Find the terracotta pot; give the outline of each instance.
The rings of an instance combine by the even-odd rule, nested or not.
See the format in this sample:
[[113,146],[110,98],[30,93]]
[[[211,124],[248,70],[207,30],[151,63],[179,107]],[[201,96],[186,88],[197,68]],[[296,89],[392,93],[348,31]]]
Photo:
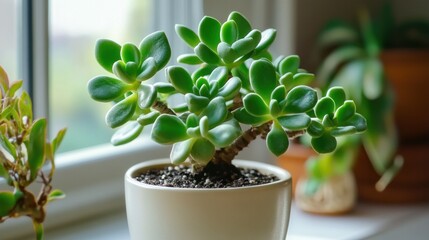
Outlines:
[[170,159],[163,159],[140,163],[130,168],[125,174],[125,193],[127,216],[131,239],[136,240],[140,239],[177,240],[216,240],[220,239],[229,240],[245,239],[254,240],[285,240],[289,221],[291,201],[291,178],[289,173],[281,168],[260,162],[237,160],[232,162],[239,167],[259,169],[262,173],[276,175],[280,180],[267,184],[247,187],[219,189],[198,189],[163,187],[150,185],[139,182],[134,179],[141,171],[150,168],[161,168],[169,164]]
[[358,186],[358,195],[361,200],[382,203],[412,203],[425,202],[429,201],[429,163],[428,159],[429,153],[429,142],[425,142],[427,143],[404,145],[400,145],[398,149],[398,154],[404,156],[404,164],[402,168],[398,173],[393,180],[383,192],[378,192],[375,188],[375,183],[379,180],[380,176],[375,172],[367,156],[364,151],[360,151],[359,157],[354,166],[354,171]]
[[424,141],[429,139],[429,115],[427,98],[429,89],[429,50],[414,49],[397,49],[395,50],[387,50],[381,53],[381,59],[383,63],[386,76],[393,88],[395,93],[395,119],[398,129],[401,142],[420,141]]
[[298,144],[294,143],[289,146],[288,150],[284,154],[277,158],[277,164],[281,167],[285,169],[291,174],[292,178],[292,191],[294,195],[296,187],[298,181],[301,177],[305,176],[305,164],[306,160],[312,156],[315,156],[316,154],[311,148]]

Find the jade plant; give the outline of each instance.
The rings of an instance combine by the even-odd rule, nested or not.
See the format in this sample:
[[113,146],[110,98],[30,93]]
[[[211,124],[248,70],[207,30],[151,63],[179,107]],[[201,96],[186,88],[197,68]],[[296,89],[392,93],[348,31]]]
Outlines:
[[[316,77],[300,68],[300,58],[295,55],[278,57],[274,61],[268,49],[276,37],[276,29],[269,29],[262,31],[252,28],[248,20],[238,12],[232,12],[223,24],[213,17],[206,16],[201,20],[197,32],[178,23],[175,27],[176,33],[194,52],[181,55],[176,59],[180,64],[198,66],[193,72],[180,65],[166,66],[172,56],[169,42],[164,32],[159,31],[146,36],[138,46],[131,43],[121,45],[111,40],[103,39],[97,41],[95,51],[97,61],[111,76],[96,76],[89,81],[88,88],[91,97],[97,101],[115,103],[105,116],[107,126],[117,129],[110,140],[115,145],[125,144],[138,137],[145,126],[152,125],[151,134],[152,139],[161,144],[173,145],[170,155],[172,163],[179,164],[188,159],[196,169],[203,169],[208,165],[230,164],[236,155],[258,137],[265,139],[267,148],[276,156],[283,154],[288,148],[290,139],[306,133],[311,137],[311,144],[318,153],[325,153],[333,151],[337,145],[336,137],[363,132],[366,128],[366,119],[356,112],[355,102],[346,99],[344,90],[340,87],[331,88],[324,97],[320,98],[316,90],[307,85]],[[166,81],[161,82],[148,81],[159,71],[164,69]],[[178,96],[175,101],[169,101],[174,96]]]
[[[4,190],[0,189],[0,223],[12,218],[16,218],[26,216],[31,218],[36,233],[37,239],[43,239],[44,230],[43,225],[46,215],[46,207],[47,203],[64,197],[63,191],[57,189],[53,189],[52,180],[55,170],[54,153],[58,148],[65,133],[65,129],[59,131],[56,137],[50,142],[47,141],[47,124],[46,119],[42,118],[34,120],[32,110],[32,102],[27,92],[21,90],[22,81],[9,82],[8,76],[2,67],[0,67],[0,95],[1,99],[0,120],[0,183],[5,182],[10,188]],[[37,193],[32,192],[29,187],[40,186],[40,191]]]

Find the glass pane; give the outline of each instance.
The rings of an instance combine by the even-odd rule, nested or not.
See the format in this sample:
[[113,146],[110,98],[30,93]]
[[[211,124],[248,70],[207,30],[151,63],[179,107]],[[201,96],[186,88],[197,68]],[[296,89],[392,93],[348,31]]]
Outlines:
[[18,20],[17,13],[17,0],[0,0],[0,64],[8,74],[10,80],[13,81],[17,80],[17,61],[18,57],[17,44],[18,25],[17,20]]
[[50,7],[50,104],[50,120],[52,133],[63,127],[69,128],[61,148],[62,152],[109,142],[112,131],[104,124],[104,116],[111,105],[108,103],[104,104],[93,101],[89,96],[87,89],[87,83],[90,78],[101,74],[108,75],[95,60],[94,51],[96,40],[100,38],[112,39],[120,44],[131,42],[137,45],[149,31],[151,8],[151,1],[147,0],[50,0]]

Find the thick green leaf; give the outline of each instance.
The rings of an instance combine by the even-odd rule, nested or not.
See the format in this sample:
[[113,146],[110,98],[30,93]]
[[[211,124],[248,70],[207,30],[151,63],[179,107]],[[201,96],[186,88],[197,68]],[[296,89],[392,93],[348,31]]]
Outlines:
[[166,94],[170,94],[174,92],[176,90],[172,84],[163,82],[157,82],[152,85],[155,87],[156,92]]
[[255,49],[255,54],[258,54],[264,51],[269,48],[270,45],[274,42],[276,35],[276,30],[274,29],[266,29],[266,30],[262,32],[262,36],[260,41],[256,48]]
[[282,112],[282,108],[279,103],[276,99],[271,99],[269,107],[270,113],[270,114],[272,117],[276,117],[280,115]]
[[195,81],[199,78],[205,76],[210,75],[213,70],[218,66],[214,65],[209,65],[203,64],[201,67],[194,71],[192,75],[191,76],[193,80],[194,81]]
[[67,130],[65,129],[66,128],[62,129],[58,131],[56,136],[52,141],[51,146],[52,144],[52,152],[55,153],[58,149],[65,135]]
[[158,117],[155,122],[152,129],[152,134],[151,136],[153,140],[161,144],[171,144],[183,141],[189,138],[186,132],[187,129],[185,123],[176,116],[172,115],[163,114]]
[[195,54],[200,58],[200,59],[209,64],[215,64],[215,65],[220,63],[220,59],[219,56],[206,45],[203,43],[199,43],[194,49]]
[[131,43],[127,43],[123,45],[121,49],[121,57],[122,59],[125,63],[132,62],[139,64],[140,63],[141,55],[138,48],[133,44]]
[[279,123],[275,122],[274,123],[272,127],[272,128],[268,134],[266,140],[267,147],[274,155],[279,156],[284,153],[287,149],[289,145],[289,140],[287,135]]
[[221,148],[229,146],[241,135],[241,129],[238,123],[233,124],[230,120],[229,122],[220,125],[208,131],[206,138],[213,143],[216,147]]
[[326,114],[323,118],[322,123],[324,127],[325,128],[329,128],[337,126],[337,124],[333,119],[333,114]]
[[222,43],[223,42],[225,42],[231,45],[232,44],[238,39],[238,28],[236,23],[234,22],[236,21],[229,20],[222,24],[221,31],[221,35],[220,35]]
[[245,65],[247,64],[240,64],[239,66],[232,69],[231,71],[232,75],[240,78],[242,83],[242,88],[249,91],[251,90],[251,86],[249,76],[249,68]]
[[7,216],[10,212],[15,206],[16,202],[16,200],[12,192],[0,192],[0,217],[2,217]]
[[204,109],[206,108],[210,101],[210,99],[206,97],[193,94],[186,94],[185,97],[186,102],[188,106],[190,112],[195,113],[199,113]]
[[343,88],[341,87],[333,87],[329,89],[326,95],[333,99],[335,103],[336,108],[337,108],[342,105],[343,105],[344,101],[345,103],[346,98],[346,94]]
[[297,73],[300,64],[300,60],[299,56],[295,55],[291,55],[286,57],[280,62],[279,67],[279,71],[281,75],[283,75],[289,72],[293,73],[293,74]]
[[195,143],[195,139],[192,138],[184,141],[173,144],[172,151],[171,149],[170,156],[171,162],[174,164],[179,164],[183,162],[188,158],[191,153],[192,148],[194,143]]
[[95,100],[105,102],[113,101],[115,99],[124,94],[127,89],[127,85],[125,83],[118,79],[105,76],[98,76],[88,81],[88,90],[91,97]]
[[335,150],[337,143],[336,138],[326,133],[319,137],[315,138],[314,136],[311,140],[311,142],[312,146],[315,151],[319,153],[329,153]]
[[307,86],[297,86],[289,91],[284,102],[284,105],[283,112],[288,113],[302,113],[306,112],[310,110],[316,105],[317,101],[317,94],[315,90]]
[[304,114],[298,114],[294,115],[288,115],[280,117],[277,119],[282,126],[283,127],[290,130],[295,131],[306,129],[310,124],[311,122],[311,118],[308,116]]
[[23,85],[23,81],[21,80],[17,80],[19,81],[13,81],[9,87],[9,91],[7,92],[7,96],[9,97],[13,97],[18,90],[21,89],[22,85]]
[[254,93],[251,93],[246,95],[243,99],[243,103],[244,107],[247,111],[249,113],[255,116],[262,116],[266,115],[270,113],[270,110],[267,105],[264,101],[259,95]]
[[269,104],[272,91],[277,87],[277,81],[275,69],[273,65],[269,61],[261,59],[263,60],[258,60],[253,62],[250,68],[250,82],[252,87],[256,93],[262,97],[266,104]]
[[234,98],[239,92],[241,88],[241,81],[240,79],[236,77],[231,77],[223,87],[219,89],[218,96],[221,96],[225,98],[225,100],[230,100]]
[[215,147],[211,142],[206,139],[202,138],[198,138],[194,143],[192,147],[191,154],[191,155],[193,159],[194,160],[200,164],[206,164],[213,158],[215,151]]
[[148,57],[142,64],[140,71],[140,72],[137,77],[137,80],[142,81],[149,79],[154,76],[157,72],[158,69],[157,68],[155,59],[152,57]]
[[214,128],[213,127],[218,125],[223,122],[226,118],[228,114],[228,110],[227,110],[225,101],[223,97],[217,97],[210,101],[210,102],[206,108],[202,111],[201,116],[207,116],[208,118],[210,128]]
[[127,70],[127,66],[122,60],[118,60],[118,61],[114,63],[112,69],[114,74],[119,78],[124,81],[128,83],[133,83],[135,80],[137,69],[133,69],[136,71],[134,71],[130,74]]
[[240,57],[239,53],[236,52],[228,43],[222,42],[218,45],[217,50],[219,57],[221,57],[225,63],[229,64],[234,62],[238,57]]
[[356,128],[353,126],[347,126],[345,127],[336,127],[331,130],[330,133],[332,136],[337,137],[341,136],[348,135],[356,133]]
[[345,64],[339,71],[335,76],[332,82],[331,86],[339,86],[343,87],[349,97],[357,103],[361,105],[363,100],[362,97],[363,85],[362,87],[363,76],[365,64],[361,59],[358,59]]
[[285,101],[286,95],[286,89],[283,85],[279,85],[281,86],[276,87],[274,91],[272,92],[271,99],[274,99],[278,101],[279,103],[283,101],[284,99]]
[[217,46],[220,42],[220,37],[221,25],[219,21],[213,17],[205,16],[200,22],[199,24],[198,31],[201,41],[206,45],[213,51],[215,52],[217,48]]
[[141,109],[147,109],[151,107],[155,102],[157,97],[157,93],[154,86],[149,84],[141,84],[138,89],[138,104]]
[[197,55],[193,54],[182,54],[177,58],[177,62],[190,65],[197,65],[203,63],[203,62]]
[[210,83],[211,82],[214,81],[218,83],[220,85],[218,86],[222,86],[226,83],[228,76],[228,70],[227,68],[223,66],[220,66],[213,70],[208,79]]
[[132,93],[131,95],[122,100],[116,104],[110,109],[106,115],[105,119],[106,123],[109,127],[114,128],[118,127],[126,123],[133,115],[135,111],[137,104],[137,102],[138,98],[137,93]]
[[121,59],[121,46],[115,42],[111,40],[105,39],[100,39],[96,41],[95,53],[96,59],[99,64],[106,70],[109,72],[113,72],[112,68],[114,63],[119,60]]
[[65,198],[65,196],[66,196],[64,192],[58,189],[54,189],[56,190],[51,191],[48,196],[48,202],[52,202],[51,201]]
[[280,77],[279,82],[283,85],[285,86],[288,91],[292,88],[293,88],[294,82],[293,84],[293,80],[294,74],[290,72],[289,72],[285,74]]
[[166,70],[167,78],[168,76],[168,81],[175,87],[177,91],[183,94],[190,93],[194,92],[192,91],[194,85],[191,77],[187,71],[183,67],[177,66],[171,66],[173,67],[168,67]]
[[201,135],[201,136],[206,137],[208,133],[208,132],[210,129],[209,125],[208,118],[207,116],[202,116],[199,122],[199,127]]
[[[366,130],[367,128],[367,122],[365,118],[361,115],[356,113],[355,115],[345,122],[340,125],[345,126],[354,126],[358,132],[362,132]],[[382,133],[381,135],[383,135]]]
[[287,90],[289,90],[296,86],[303,85],[308,85],[313,81],[315,77],[314,74],[306,73],[296,73],[291,80],[286,82],[285,86],[287,87]]
[[116,146],[128,143],[135,139],[139,136],[143,129],[143,126],[138,123],[140,122],[134,121],[130,121],[121,127],[112,135],[111,139],[111,143],[115,146]]
[[154,123],[157,118],[160,114],[158,111],[153,111],[146,114],[142,114],[137,118],[137,122],[142,126],[145,126]]
[[310,124],[307,129],[307,132],[310,136],[315,137],[321,137],[324,133],[325,131],[324,126],[320,122],[312,120]]
[[241,38],[245,37],[251,30],[252,29],[250,23],[241,13],[234,11],[232,12],[231,12],[228,18],[228,20],[232,20],[236,23],[238,30],[238,37]]
[[245,38],[240,39],[235,42],[231,45],[231,47],[239,56],[243,56],[250,52],[254,50],[256,44],[254,43],[254,39],[249,37],[245,37]]
[[356,111],[356,107],[353,101],[349,100],[346,100],[343,105],[338,108],[335,113],[335,117],[339,123],[342,123],[347,121],[353,117],[355,115]]
[[334,100],[329,97],[322,97],[317,103],[315,107],[315,112],[316,116],[320,119],[322,119],[326,116],[324,115],[332,115],[335,111],[335,104]]
[[199,44],[200,42],[200,40],[197,34],[192,30],[182,25],[178,24],[175,25],[175,30],[178,36],[182,38],[189,46],[193,48]]
[[255,126],[257,126],[270,120],[271,120],[271,116],[267,115],[262,116],[258,117],[254,116],[247,112],[245,108],[241,108],[233,112],[234,116],[234,118],[241,123],[250,125]]
[[156,63],[157,69],[159,70],[165,66],[168,62],[171,56],[171,51],[169,43],[165,33],[161,31],[157,31],[145,37],[140,44],[139,48],[142,56],[142,59],[146,59],[150,57],[153,57]]
[[37,119],[33,124],[31,130],[27,147],[28,157],[28,163],[30,170],[30,179],[35,179],[37,176],[39,171],[43,165],[45,161],[45,157],[46,151],[45,153],[46,135],[46,119]]

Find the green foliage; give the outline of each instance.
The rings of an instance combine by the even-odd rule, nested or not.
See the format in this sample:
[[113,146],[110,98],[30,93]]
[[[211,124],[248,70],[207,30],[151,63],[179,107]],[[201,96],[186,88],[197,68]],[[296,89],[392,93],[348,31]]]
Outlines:
[[[280,57],[274,61],[268,49],[275,39],[276,29],[260,31],[252,28],[248,20],[238,12],[232,12],[224,23],[212,17],[205,17],[200,21],[197,32],[183,25],[175,25],[176,34],[190,47],[192,52],[179,56],[177,62],[199,66],[193,72],[182,66],[169,66],[165,68],[166,82],[153,84],[145,82],[146,77],[153,76],[152,68],[159,72],[169,58],[170,47],[164,34],[157,32],[146,37],[140,46],[140,54],[130,42],[121,47],[120,56],[113,65],[122,66],[112,72],[116,77],[96,77],[88,82],[88,89],[92,98],[98,101],[111,101],[115,104],[107,114],[106,121],[113,128],[123,125],[112,137],[113,144],[117,145],[126,143],[136,138],[145,126],[153,124],[151,134],[153,140],[159,143],[173,145],[170,155],[172,162],[177,164],[189,159],[192,163],[204,166],[209,162],[231,161],[241,148],[235,146],[240,142],[245,145],[260,135],[266,137],[267,148],[277,156],[287,151],[290,136],[308,131],[313,139],[315,149],[323,152],[332,151],[336,144],[336,137],[346,134],[352,134],[364,131],[366,127],[365,121],[350,104],[341,88],[332,89],[331,94],[319,100],[316,90],[305,85],[313,81],[314,75],[299,68],[300,58],[296,55]],[[184,101],[174,107],[169,106],[169,99],[180,95]],[[332,107],[324,107],[323,99],[330,99]],[[148,69],[143,78],[139,77],[144,69]]]
[[[0,66],[0,82],[1,88],[0,93],[2,105],[0,116],[0,180],[4,179],[11,189],[0,190],[0,223],[10,218],[14,218],[25,216],[32,218],[34,224],[37,228],[36,234],[38,240],[43,238],[43,223],[45,215],[45,206],[49,201],[64,197],[64,193],[59,190],[52,191],[52,187],[51,183],[55,169],[54,155],[60,144],[65,134],[65,129],[60,130],[51,143],[47,139],[47,123],[45,119],[41,119],[33,120],[32,102],[29,96],[25,91],[21,91],[22,81],[9,82],[6,72]],[[28,188],[37,181],[37,186],[41,185],[41,189],[38,194],[31,192]],[[97,45],[97,49],[111,49],[113,45],[108,41]],[[105,68],[109,63],[111,55],[103,56],[107,59],[101,59],[100,64]],[[106,96],[98,91],[95,96]],[[105,84],[99,84],[101,88],[106,89]],[[109,85],[109,80],[106,85]]]

